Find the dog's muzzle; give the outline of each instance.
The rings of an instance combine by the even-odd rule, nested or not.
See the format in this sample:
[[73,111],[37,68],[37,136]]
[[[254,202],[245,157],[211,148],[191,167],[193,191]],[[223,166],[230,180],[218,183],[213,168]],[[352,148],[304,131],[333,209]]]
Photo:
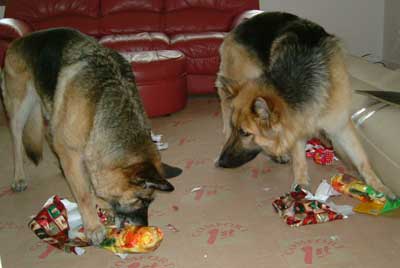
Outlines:
[[226,168],[235,168],[240,166],[250,161],[256,157],[260,152],[262,150],[248,150],[236,155],[227,153],[228,152],[223,152],[219,158],[215,163],[216,168],[217,167]]
[[116,225],[122,228],[126,224],[128,224],[138,226],[148,226],[148,208],[152,200],[142,199],[140,200],[141,204],[141,207],[133,209],[132,208],[122,207],[117,204],[114,204],[113,207],[116,214],[115,217]]

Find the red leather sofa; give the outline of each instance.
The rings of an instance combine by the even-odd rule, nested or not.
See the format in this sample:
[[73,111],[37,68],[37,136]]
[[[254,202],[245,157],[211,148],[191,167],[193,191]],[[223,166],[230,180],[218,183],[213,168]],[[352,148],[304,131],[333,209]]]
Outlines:
[[171,113],[183,108],[186,102],[187,94],[215,93],[214,83],[219,64],[219,58],[218,49],[225,35],[229,31],[242,20],[259,12],[259,0],[33,0],[8,0],[5,12],[5,18],[0,20],[0,63],[3,62],[4,52],[11,41],[32,31],[56,27],[72,27],[96,38],[102,45],[115,49],[131,60],[133,68],[148,116],[154,116]]

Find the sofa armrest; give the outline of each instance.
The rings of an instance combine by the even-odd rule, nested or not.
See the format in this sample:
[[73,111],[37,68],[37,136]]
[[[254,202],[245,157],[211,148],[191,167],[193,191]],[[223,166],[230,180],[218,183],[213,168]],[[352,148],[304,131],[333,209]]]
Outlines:
[[231,30],[244,21],[249,19],[263,12],[262,10],[247,10],[234,18],[233,22],[230,29]]
[[24,22],[20,20],[8,18],[3,18],[5,19],[0,19],[0,39],[11,41],[15,39],[19,38],[31,32],[32,32],[32,28],[27,24]]

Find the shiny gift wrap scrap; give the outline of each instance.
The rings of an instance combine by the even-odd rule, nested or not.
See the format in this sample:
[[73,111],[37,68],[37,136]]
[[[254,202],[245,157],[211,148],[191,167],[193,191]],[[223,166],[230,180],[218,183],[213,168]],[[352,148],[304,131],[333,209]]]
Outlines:
[[[54,196],[47,201],[41,211],[30,221],[29,225],[33,232],[42,240],[59,249],[79,255],[85,253],[83,248],[91,245],[85,235],[81,216],[76,203]],[[159,228],[145,226],[141,227],[126,225],[123,229],[118,229],[114,226],[115,220],[113,214],[108,210],[98,208],[97,211],[101,222],[106,226],[107,236],[103,243],[100,247],[113,251],[115,253],[143,253],[152,251],[158,248],[163,238],[163,233]]]
[[313,138],[308,141],[306,145],[306,156],[307,158],[311,158],[313,159],[315,163],[322,165],[331,165],[336,158],[332,147],[327,147],[324,145],[322,143],[319,139]]
[[287,224],[294,227],[311,224],[315,224],[327,222],[345,218],[342,214],[332,211],[329,206],[322,202],[317,200],[310,200],[305,198],[308,194],[307,190],[303,190],[300,186],[296,186],[294,191],[286,194],[277,199],[272,203],[275,210],[284,221]]
[[30,228],[40,239],[49,244],[66,252],[82,255],[84,252],[83,247],[89,246],[89,243],[83,234],[83,229],[76,225],[72,232],[68,220],[66,207],[58,196],[54,196],[48,200],[40,211],[29,223]]
[[163,233],[160,229],[156,227],[140,226],[129,226],[129,225],[124,228],[119,230],[115,228],[107,229],[106,239],[102,242],[100,246],[111,251],[115,253],[138,253],[136,252],[144,253],[153,251],[158,248],[163,238]]
[[400,198],[395,200],[388,199],[383,193],[377,191],[373,188],[357,178],[347,174],[339,174],[331,177],[331,184],[334,189],[339,192],[357,199],[361,201],[361,203],[352,209],[356,212],[369,214],[374,215],[378,215],[400,208]]
[[162,142],[162,136],[164,135],[159,134],[155,134],[152,132],[151,131],[151,136],[152,140],[156,145],[158,150],[160,151],[168,149],[168,143],[164,142]]

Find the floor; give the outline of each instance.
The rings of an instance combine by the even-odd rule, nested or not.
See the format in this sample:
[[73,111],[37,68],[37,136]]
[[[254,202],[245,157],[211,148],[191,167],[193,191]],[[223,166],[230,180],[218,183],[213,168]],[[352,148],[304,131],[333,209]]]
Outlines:
[[[90,247],[83,256],[71,255],[50,247],[37,239],[27,226],[30,216],[37,213],[44,201],[55,194],[72,199],[68,188],[57,167],[56,160],[47,149],[43,163],[37,168],[27,162],[26,170],[30,177],[28,189],[22,193],[13,193],[9,187],[12,176],[12,166],[10,137],[5,124],[0,126],[0,238],[0,257],[4,268],[34,267],[47,268],[67,267],[71,268],[90,267],[118,268],[180,268],[255,267],[296,267],[399,267],[400,257],[400,213],[377,217],[358,214],[344,220],[295,228],[288,227],[272,209],[271,201],[289,189],[292,179],[290,166],[276,164],[261,155],[246,165],[237,169],[227,170],[214,168],[213,162],[223,143],[219,105],[216,97],[191,98],[186,109],[170,116],[151,120],[154,132],[163,134],[170,147],[162,153],[163,161],[184,168],[184,173],[171,181],[176,189],[173,193],[159,194],[150,209],[150,224],[161,227],[165,233],[165,238],[158,250],[151,254],[131,255],[124,260],[104,250]],[[338,162],[331,166],[319,166],[310,161],[309,168],[315,190],[319,181],[346,169]],[[335,202],[341,204],[357,204],[354,200],[344,196],[335,198]],[[177,228],[175,232],[167,228],[168,223]],[[195,187],[202,187],[199,191],[191,192]]]

